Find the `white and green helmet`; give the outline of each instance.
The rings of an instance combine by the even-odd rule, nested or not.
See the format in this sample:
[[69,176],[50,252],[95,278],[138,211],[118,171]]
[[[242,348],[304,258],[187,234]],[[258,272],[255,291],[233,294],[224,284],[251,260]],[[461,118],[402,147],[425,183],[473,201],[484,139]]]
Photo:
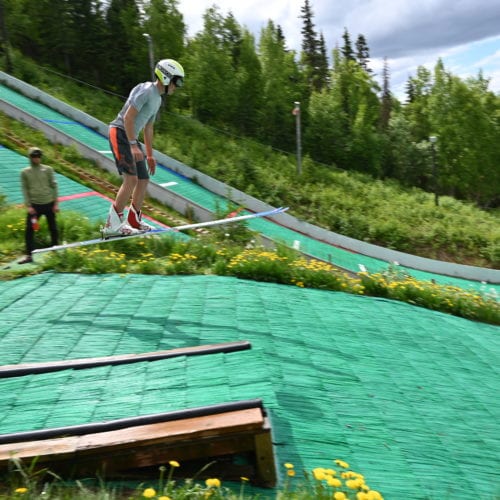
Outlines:
[[172,82],[178,87],[182,87],[184,82],[184,70],[181,64],[176,61],[172,59],[163,59],[158,62],[155,69],[155,74],[164,86],[168,86]]

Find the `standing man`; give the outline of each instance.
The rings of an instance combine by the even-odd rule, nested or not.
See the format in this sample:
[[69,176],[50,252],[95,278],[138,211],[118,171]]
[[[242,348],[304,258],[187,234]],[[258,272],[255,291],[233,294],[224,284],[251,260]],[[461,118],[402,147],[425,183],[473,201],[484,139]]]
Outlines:
[[[142,220],[141,208],[145,197],[150,175],[154,175],[156,168],[156,161],[153,155],[154,122],[162,101],[162,94],[172,95],[178,87],[183,87],[184,69],[177,61],[170,59],[163,59],[158,62],[155,69],[156,81],[140,83],[133,88],[125,104],[115,119],[111,122],[109,132],[109,141],[118,171],[123,177],[122,184],[118,192],[114,203],[110,208],[106,224],[103,229],[104,237],[128,235],[151,230],[152,226]],[[124,211],[127,204],[131,200],[127,219],[124,218]],[[143,131],[144,148],[138,141],[139,133]]]
[[26,252],[26,257],[18,263],[24,264],[32,262],[32,252],[34,249],[34,231],[38,229],[38,224],[39,218],[43,215],[46,217],[51,237],[51,246],[58,245],[58,231],[56,219],[56,214],[59,210],[58,205],[58,188],[53,169],[49,166],[41,164],[43,151],[37,147],[31,147],[28,151],[30,161],[30,165],[21,171],[21,181],[24,198],[27,209],[26,228],[25,232]]

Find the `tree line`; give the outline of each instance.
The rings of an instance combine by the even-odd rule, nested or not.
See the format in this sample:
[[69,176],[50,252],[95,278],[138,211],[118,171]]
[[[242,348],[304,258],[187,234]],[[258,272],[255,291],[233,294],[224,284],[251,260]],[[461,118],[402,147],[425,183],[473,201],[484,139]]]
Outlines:
[[[472,201],[484,208],[500,206],[500,97],[489,90],[489,80],[481,73],[465,80],[451,74],[438,59],[433,71],[422,67],[407,81],[405,102],[399,102],[390,89],[390,70],[386,60],[379,85],[370,66],[369,45],[361,33],[354,41],[348,29],[344,29],[341,44],[328,53],[323,34],[316,31],[311,0],[304,0],[298,22],[302,22],[302,51],[289,50],[281,27],[271,20],[262,28],[258,39],[230,13],[224,15],[216,5],[203,12],[203,28],[193,37],[187,37],[187,27],[175,0],[0,0],[1,59],[8,72],[14,64],[16,51],[60,72],[107,90],[126,96],[133,85],[150,78],[149,49],[153,48],[156,59],[171,57],[182,62],[187,74],[185,88],[175,96],[174,109],[213,127],[254,139],[284,151],[294,152],[296,145],[296,118],[292,112],[295,101],[301,102],[302,153],[315,161],[343,169],[364,172],[376,178],[394,178],[405,184]],[[151,47],[145,33],[151,35]]]

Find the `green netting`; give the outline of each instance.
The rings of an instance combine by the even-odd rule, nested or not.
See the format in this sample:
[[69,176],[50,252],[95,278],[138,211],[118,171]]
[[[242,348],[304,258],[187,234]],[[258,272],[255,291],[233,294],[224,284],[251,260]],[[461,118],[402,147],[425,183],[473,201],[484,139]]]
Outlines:
[[[2,416],[0,422],[2,433],[12,433],[105,421],[230,402],[240,399],[238,386],[229,385],[230,369],[250,362],[254,370],[245,372],[244,385],[260,384],[260,379],[268,379],[264,364],[258,362],[258,356],[246,352],[226,354],[215,354],[208,356],[181,357],[153,362],[145,362],[80,370],[68,370],[34,376],[30,375],[9,379],[0,379],[1,392],[12,391],[1,402],[0,408]],[[211,375],[206,377],[207,369]]]
[[495,397],[498,387],[500,342],[498,328],[388,300],[211,276],[180,277],[59,275],[50,273],[0,284],[2,319],[0,326],[0,362],[4,364],[132,353],[239,340],[250,340],[253,350],[239,353],[170,360],[0,380],[0,428],[3,433],[32,426],[47,427],[102,420],[243,399],[262,398],[271,418],[277,463],[293,462],[298,470],[331,465],[331,459],[344,458],[388,499],[461,497],[490,498],[498,492],[497,466],[500,449],[500,401]]
[[65,120],[69,119],[63,115],[40,103],[30,99],[15,91],[1,84],[0,85],[0,99],[2,99],[28,112],[34,116],[46,120],[56,120],[60,121]]
[[107,216],[109,210],[110,202],[108,199],[98,195],[91,195],[93,196],[79,197],[66,200],[61,202],[60,205],[61,210],[70,211],[84,214],[91,221],[99,221],[104,222]]

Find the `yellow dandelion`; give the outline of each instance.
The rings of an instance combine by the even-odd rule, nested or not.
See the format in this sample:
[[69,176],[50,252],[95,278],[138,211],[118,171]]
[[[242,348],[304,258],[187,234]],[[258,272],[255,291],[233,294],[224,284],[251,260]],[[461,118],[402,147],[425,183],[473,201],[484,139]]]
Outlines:
[[20,487],[16,489],[15,488],[15,493],[22,494],[26,493],[29,490],[25,487]]
[[296,474],[294,469],[290,469],[288,470],[287,471],[287,475],[290,477],[294,477]]
[[336,459],[335,462],[339,467],[347,469],[348,467],[349,469],[349,464],[346,462],[342,460],[338,459]]
[[329,476],[327,479],[327,482],[328,486],[333,487],[341,487],[342,483],[338,478],[333,477]]
[[312,471],[315,479],[319,481],[326,479],[326,477],[325,470],[322,468],[316,468]]
[[143,492],[142,496],[146,498],[152,498],[156,496],[156,492],[155,489],[151,488],[146,488]]
[[333,496],[334,499],[337,500],[347,500],[347,496],[342,492],[335,492]]
[[171,467],[180,467],[180,465],[177,461],[173,460],[172,460],[168,462]]
[[370,490],[367,494],[367,500],[383,500],[383,498],[382,496],[378,491],[374,490]]
[[249,480],[249,478],[245,477],[240,477],[241,481],[244,482],[248,482]]
[[357,489],[362,485],[362,481],[359,479],[351,479],[346,481],[346,486],[351,489]]
[[172,499],[168,496],[162,496],[158,497],[158,500],[170,500]]
[[207,486],[207,487],[214,488],[219,488],[221,485],[221,483],[219,479],[217,478],[207,478],[205,482]]

